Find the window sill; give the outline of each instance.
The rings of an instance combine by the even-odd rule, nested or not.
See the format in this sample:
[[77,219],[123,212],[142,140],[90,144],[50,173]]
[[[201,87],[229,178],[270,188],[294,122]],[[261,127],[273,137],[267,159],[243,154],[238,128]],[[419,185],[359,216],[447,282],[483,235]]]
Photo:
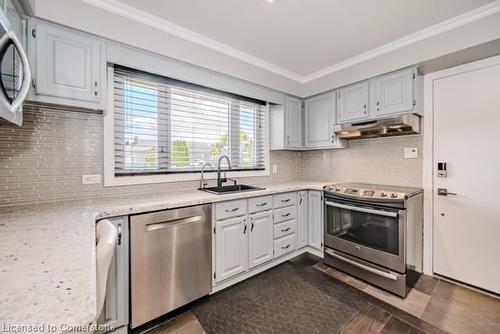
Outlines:
[[[186,174],[172,174],[150,175],[120,176],[116,176],[113,174],[109,175],[105,175],[104,182],[105,187],[117,186],[134,185],[146,184],[179,182],[192,181],[199,181],[201,177],[200,173],[190,173]],[[227,177],[232,178],[259,177],[270,176],[269,168],[265,170],[257,171],[249,171],[227,172]],[[217,177],[217,173],[205,173],[205,180],[215,180]]]

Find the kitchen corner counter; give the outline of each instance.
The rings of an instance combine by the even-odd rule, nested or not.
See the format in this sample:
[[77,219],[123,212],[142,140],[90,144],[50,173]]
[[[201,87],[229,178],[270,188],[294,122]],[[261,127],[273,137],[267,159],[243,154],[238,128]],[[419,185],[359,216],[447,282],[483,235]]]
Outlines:
[[319,191],[326,182],[287,182],[289,183],[260,184],[265,190],[220,195],[216,195],[196,190],[180,191],[97,200],[73,202],[64,202],[32,208],[8,208],[10,213],[0,213],[0,327],[6,332],[21,332],[17,326],[36,325],[39,332],[63,332],[66,326],[80,326],[89,324],[94,320],[96,304],[95,291],[96,280],[95,231],[95,223],[97,219],[158,210],[245,198],[284,192],[310,189]]

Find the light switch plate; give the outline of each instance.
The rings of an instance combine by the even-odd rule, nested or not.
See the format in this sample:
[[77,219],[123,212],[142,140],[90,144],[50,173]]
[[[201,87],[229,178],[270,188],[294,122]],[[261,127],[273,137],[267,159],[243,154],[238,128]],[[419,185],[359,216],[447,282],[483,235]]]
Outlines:
[[82,184],[100,184],[101,182],[101,174],[92,174],[88,175],[82,175]]
[[404,151],[404,157],[407,158],[418,158],[418,148],[412,147],[414,148],[405,148]]
[[272,167],[272,173],[275,174],[278,172],[278,166],[275,164],[273,164]]

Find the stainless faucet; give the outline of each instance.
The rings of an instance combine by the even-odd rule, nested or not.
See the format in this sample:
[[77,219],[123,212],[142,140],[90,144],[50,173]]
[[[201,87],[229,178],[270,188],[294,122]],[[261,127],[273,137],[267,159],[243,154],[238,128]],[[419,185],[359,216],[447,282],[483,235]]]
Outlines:
[[218,160],[217,180],[217,186],[220,187],[221,187],[223,182],[227,182],[226,173],[224,170],[224,176],[225,177],[221,178],[221,163],[222,159],[226,159],[228,164],[228,168],[230,171],[231,167],[231,163],[229,157],[226,155],[222,155]]
[[204,179],[204,168],[206,167],[210,167],[210,169],[213,169],[213,166],[209,163],[204,163],[201,168],[201,174],[200,185],[199,189],[204,189],[207,184]]

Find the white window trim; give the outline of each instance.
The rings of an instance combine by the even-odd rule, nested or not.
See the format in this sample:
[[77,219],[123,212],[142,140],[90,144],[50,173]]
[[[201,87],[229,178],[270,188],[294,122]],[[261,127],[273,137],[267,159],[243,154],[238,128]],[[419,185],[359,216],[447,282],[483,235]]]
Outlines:
[[[112,67],[108,67],[107,72],[107,109],[104,113],[104,122],[103,126],[104,132],[104,186],[115,186],[132,185],[189,181],[200,180],[200,173],[182,173],[128,176],[115,176],[114,127],[114,82],[113,77],[114,73]],[[270,170],[269,125],[269,106],[266,109],[267,116],[265,119],[265,127],[267,130],[264,136],[264,162],[265,170],[253,171],[243,171],[227,172],[227,176],[234,178],[257,177],[270,176]],[[205,173],[205,179],[217,179],[216,173]],[[215,171],[217,166],[213,166]]]

